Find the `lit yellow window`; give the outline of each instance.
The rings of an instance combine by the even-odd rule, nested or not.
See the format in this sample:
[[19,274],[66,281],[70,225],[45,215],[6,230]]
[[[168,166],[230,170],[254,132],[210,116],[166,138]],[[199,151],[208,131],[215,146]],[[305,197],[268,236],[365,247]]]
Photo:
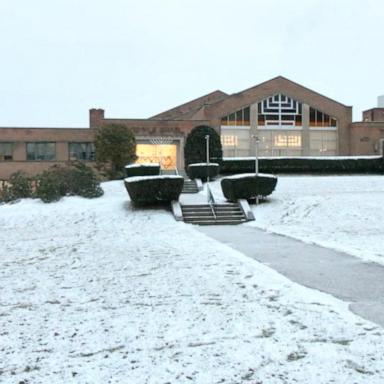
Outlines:
[[297,135],[287,135],[279,134],[274,136],[274,146],[279,147],[300,147],[301,145],[301,136]]
[[223,146],[237,146],[238,144],[238,137],[234,135],[221,135],[221,142]]

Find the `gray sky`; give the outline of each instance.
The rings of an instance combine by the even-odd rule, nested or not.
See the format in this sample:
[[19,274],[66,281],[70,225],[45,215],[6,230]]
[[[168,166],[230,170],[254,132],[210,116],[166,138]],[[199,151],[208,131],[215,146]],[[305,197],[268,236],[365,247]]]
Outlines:
[[354,120],[360,120],[362,110],[376,106],[376,97],[384,92],[384,0],[374,0],[167,0],[0,0],[0,126],[39,126],[88,127],[88,109],[92,107],[105,108],[107,117],[145,118],[217,89],[230,93],[237,92],[279,75],[287,77],[318,92],[354,107]]

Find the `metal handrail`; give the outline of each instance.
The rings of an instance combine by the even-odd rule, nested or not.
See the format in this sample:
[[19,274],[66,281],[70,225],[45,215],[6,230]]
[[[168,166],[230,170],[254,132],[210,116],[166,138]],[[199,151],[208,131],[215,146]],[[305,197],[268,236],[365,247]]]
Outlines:
[[210,206],[211,210],[215,220],[217,219],[217,216],[214,209],[215,200],[209,184],[208,182],[207,184],[207,188],[208,202]]

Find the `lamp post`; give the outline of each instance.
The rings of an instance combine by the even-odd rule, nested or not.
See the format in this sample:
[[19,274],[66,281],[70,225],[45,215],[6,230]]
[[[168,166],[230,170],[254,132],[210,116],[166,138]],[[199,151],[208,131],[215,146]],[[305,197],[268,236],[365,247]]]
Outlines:
[[252,135],[252,137],[255,141],[255,175],[257,176],[259,172],[258,155],[259,150],[259,146],[260,140],[258,136],[254,135]]
[[205,136],[206,144],[206,155],[207,173],[207,198],[209,204],[211,201],[210,195],[209,180],[209,156],[209,142],[210,136],[208,135]]

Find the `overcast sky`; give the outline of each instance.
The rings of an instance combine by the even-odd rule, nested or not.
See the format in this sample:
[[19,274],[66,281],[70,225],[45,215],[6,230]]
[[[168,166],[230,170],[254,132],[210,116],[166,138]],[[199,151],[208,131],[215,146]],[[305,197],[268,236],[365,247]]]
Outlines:
[[376,106],[377,96],[384,93],[384,0],[374,0],[134,0],[0,0],[0,126],[37,126],[88,127],[88,109],[94,107],[105,108],[107,117],[145,118],[217,89],[230,93],[237,92],[279,75],[286,77],[354,108],[354,120],[360,120],[362,110]]

